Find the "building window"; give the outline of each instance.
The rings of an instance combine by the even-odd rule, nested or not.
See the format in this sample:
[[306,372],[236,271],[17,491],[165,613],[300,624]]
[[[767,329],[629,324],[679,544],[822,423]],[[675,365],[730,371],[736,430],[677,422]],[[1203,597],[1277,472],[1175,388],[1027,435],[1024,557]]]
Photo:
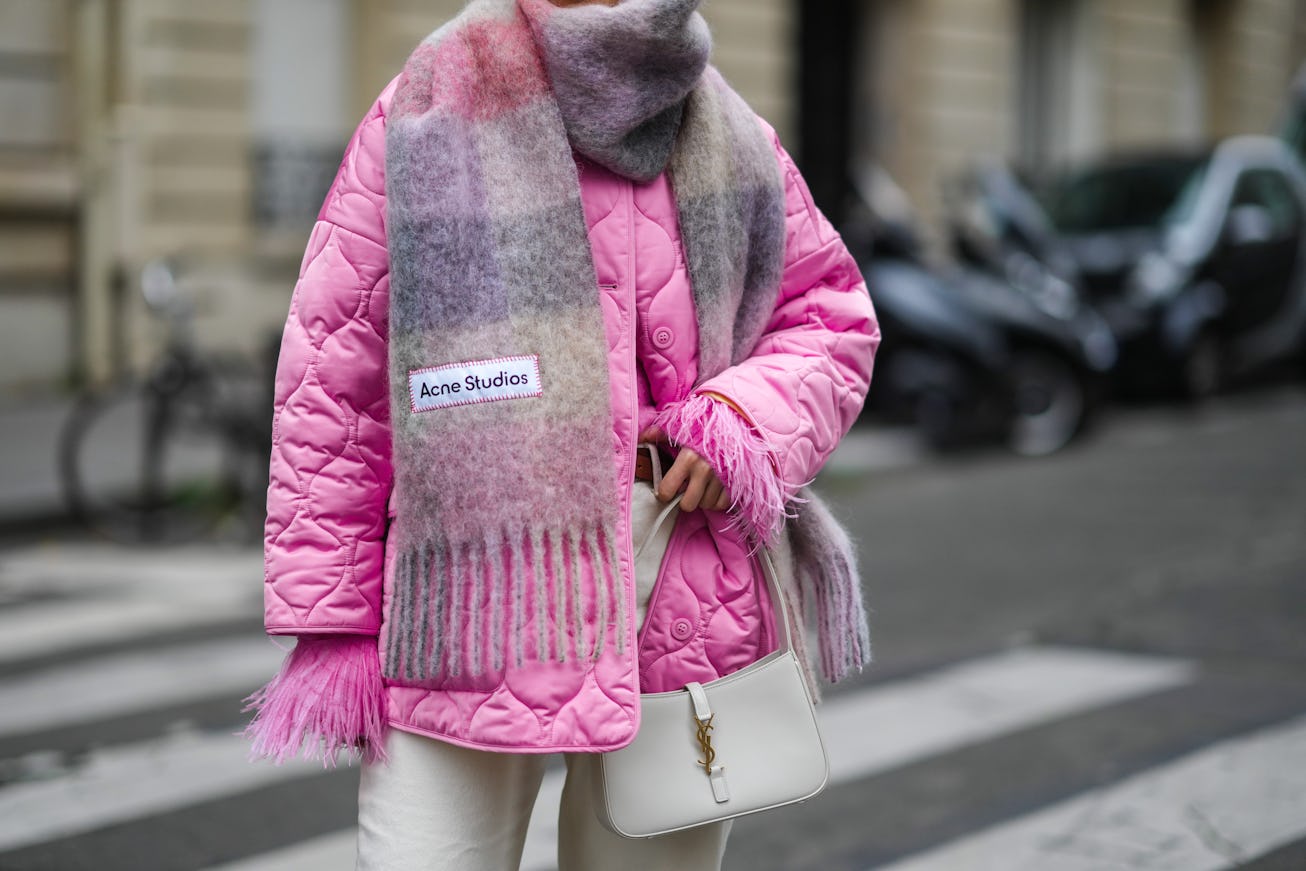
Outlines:
[[1018,156],[1023,166],[1039,172],[1063,161],[1084,156],[1092,152],[1101,133],[1093,96],[1094,63],[1091,55],[1088,9],[1084,0],[1023,0],[1020,4],[1017,133]]
[[313,221],[336,171],[352,124],[348,115],[353,78],[352,47],[349,31],[351,0],[256,0],[251,104],[253,137],[254,213],[260,229],[299,232]]

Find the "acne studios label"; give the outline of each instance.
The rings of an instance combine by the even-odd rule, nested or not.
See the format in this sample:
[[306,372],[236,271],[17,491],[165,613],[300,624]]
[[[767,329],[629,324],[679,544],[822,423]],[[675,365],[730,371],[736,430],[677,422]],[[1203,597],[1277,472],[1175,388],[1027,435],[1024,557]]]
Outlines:
[[525,355],[455,363],[409,371],[409,384],[412,409],[414,413],[461,405],[542,396],[542,388],[539,373],[538,355]]

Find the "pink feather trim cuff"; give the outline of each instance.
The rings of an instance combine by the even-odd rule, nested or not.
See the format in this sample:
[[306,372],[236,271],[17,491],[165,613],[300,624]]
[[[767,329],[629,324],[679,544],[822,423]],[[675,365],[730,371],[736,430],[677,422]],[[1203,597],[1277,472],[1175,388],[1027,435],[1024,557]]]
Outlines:
[[279,764],[301,753],[306,759],[321,758],[325,766],[335,767],[339,754],[359,749],[367,761],[385,761],[383,738],[386,722],[385,697],[376,638],[352,635],[300,636],[296,646],[287,656],[279,672],[269,683],[245,699],[244,713],[257,708],[257,713],[243,733],[252,740],[251,758],[266,757]]
[[660,409],[652,423],[664,433],[673,445],[688,447],[704,458],[721,479],[732,497],[731,509],[755,542],[766,545],[774,544],[783,527],[786,516],[786,493],[770,448],[759,432],[726,402],[700,393]]

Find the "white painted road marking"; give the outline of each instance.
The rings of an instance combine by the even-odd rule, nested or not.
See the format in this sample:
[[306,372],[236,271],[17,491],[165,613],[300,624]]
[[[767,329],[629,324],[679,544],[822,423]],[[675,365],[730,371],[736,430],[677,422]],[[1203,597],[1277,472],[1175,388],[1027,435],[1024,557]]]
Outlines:
[[1223,871],[1306,836],[1306,717],[1212,745],[1174,761],[1078,796],[879,869],[883,871],[1010,871]]
[[[0,736],[81,723],[169,704],[182,703],[234,692],[251,692],[274,676],[286,652],[294,646],[293,639],[281,640],[287,651],[282,651],[267,637],[200,641],[184,645],[105,656],[67,666],[53,667],[0,682]],[[239,709],[232,709],[233,720]]]
[[191,605],[167,599],[149,601],[143,600],[30,605],[0,616],[0,662],[22,661],[37,656],[77,651],[90,645],[150,637],[158,633],[226,624],[233,620],[250,616],[249,608],[214,603],[188,613]]
[[194,629],[247,617],[255,627],[262,612],[262,554],[256,550],[204,546],[130,550],[104,545],[42,545],[6,552],[0,559],[0,594],[19,598],[32,593],[54,593],[78,597],[65,600],[46,601],[0,610],[0,662],[19,662],[43,655],[71,652],[98,643],[135,641],[161,632]]
[[913,679],[834,698],[822,707],[821,724],[829,748],[832,781],[850,781],[1054,719],[1187,683],[1196,678],[1196,666],[1189,661],[1085,649],[1048,646],[1021,648],[953,665]]
[[[1032,647],[999,653],[904,680],[833,697],[818,708],[832,765],[832,783],[851,781],[1016,730],[1186,683],[1196,676],[1194,664],[1184,660],[1070,648]],[[348,871],[354,863],[353,829],[222,867],[229,871]],[[557,810],[565,772],[556,769],[546,774],[529,828],[522,864],[523,871],[542,871],[556,867]],[[328,853],[333,843],[340,853]]]
[[70,773],[47,780],[12,784],[0,789],[0,850],[10,850],[160,813],[215,798],[249,792],[268,785],[322,770],[322,763],[299,760],[278,767],[267,763],[247,764],[249,742],[240,735],[180,733],[136,744],[114,747],[93,753],[85,763]]

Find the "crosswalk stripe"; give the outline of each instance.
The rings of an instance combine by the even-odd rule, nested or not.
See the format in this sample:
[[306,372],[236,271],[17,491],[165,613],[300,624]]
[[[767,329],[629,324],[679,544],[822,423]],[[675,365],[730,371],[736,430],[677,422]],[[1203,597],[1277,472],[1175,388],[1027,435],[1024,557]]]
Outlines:
[[[831,783],[860,779],[919,759],[1075,713],[1180,685],[1196,678],[1196,667],[1187,660],[1048,646],[1015,649],[940,669],[912,679],[836,695],[818,708],[831,761]],[[557,811],[564,775],[559,769],[546,775],[529,827],[521,871],[542,871],[556,867]],[[224,867],[224,871],[346,871],[353,863],[353,829],[334,843],[348,846],[333,856],[309,846],[300,865],[293,852],[269,854]]]
[[878,869],[882,871],[1088,871],[1112,868],[1197,871],[1223,871],[1306,836],[1306,717],[1217,743],[1152,769]]
[[829,747],[832,781],[856,779],[1024,727],[1189,682],[1198,675],[1194,663],[1184,660],[1085,649],[1042,646],[1021,648],[950,666],[917,679],[863,692],[851,698],[839,697],[822,706],[822,728]]
[[245,582],[262,575],[263,555],[261,549],[242,546],[200,544],[132,548],[110,543],[75,543],[44,542],[24,547],[6,548],[0,555],[0,579],[8,591],[33,590],[101,594],[107,589],[173,591],[175,596],[197,598],[243,596],[249,592]]
[[248,607],[233,603],[214,603],[200,606],[161,599],[98,602],[48,603],[28,606],[0,616],[0,662],[7,663],[91,646],[96,644],[143,637],[179,628],[195,628],[217,624],[225,624],[249,615]]
[[261,573],[261,554],[254,550],[206,547],[181,547],[128,551],[108,546],[67,548],[38,546],[5,553],[0,560],[0,583],[11,596],[32,590],[67,595],[67,599],[32,603],[0,612],[0,663],[10,663],[104,643],[148,638],[159,632],[227,623],[240,618],[257,618],[261,612],[262,592],[257,580]]
[[[255,688],[272,677],[285,653],[266,638],[252,637],[199,642],[160,649],[115,655],[39,671],[0,683],[0,737],[148,709],[157,705],[195,700]],[[294,641],[285,641],[287,651]]]
[[321,764],[297,760],[278,767],[267,763],[246,764],[249,742],[239,735],[183,732],[150,741],[110,748],[90,754],[83,765],[69,773],[41,781],[16,783],[0,789],[0,850],[9,850],[147,816],[211,798],[252,791],[269,784],[304,776],[322,768]]

